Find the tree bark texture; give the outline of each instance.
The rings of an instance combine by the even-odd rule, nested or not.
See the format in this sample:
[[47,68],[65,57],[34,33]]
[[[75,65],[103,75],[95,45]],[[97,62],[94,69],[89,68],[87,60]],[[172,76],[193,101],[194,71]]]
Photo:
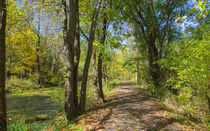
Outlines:
[[97,72],[96,59],[96,50],[94,50],[93,53],[93,84],[94,88],[93,86],[94,90],[94,96],[96,100],[99,100],[100,99],[99,95],[98,80]]
[[93,49],[93,43],[95,35],[95,31],[97,23],[97,20],[101,4],[101,0],[98,0],[93,14],[91,28],[89,36],[88,46],[88,50],[86,58],[85,65],[83,71],[83,75],[81,88],[80,97],[81,95],[80,100],[80,110],[83,111],[85,110],[86,98],[86,90],[88,77],[89,67],[92,55]]
[[5,0],[1,0],[0,3],[0,131],[5,131],[7,130],[6,115],[6,108],[5,91],[5,63],[6,59],[5,50],[5,38],[6,22],[6,2]]
[[[79,113],[78,103],[77,90],[77,80],[78,68],[80,53],[80,41],[78,35],[79,37],[79,11],[78,0],[69,0],[69,5],[70,7],[69,14],[68,16],[66,1],[64,0],[62,0],[62,3],[65,16],[64,17],[64,24],[63,31],[64,37],[65,57],[67,70],[66,75],[67,75],[65,81],[65,112],[68,120],[70,121],[74,119]],[[69,15],[69,19],[68,17]]]

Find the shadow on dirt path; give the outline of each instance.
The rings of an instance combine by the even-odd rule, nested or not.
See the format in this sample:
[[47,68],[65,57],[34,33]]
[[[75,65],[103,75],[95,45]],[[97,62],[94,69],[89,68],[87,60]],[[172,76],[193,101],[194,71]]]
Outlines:
[[[147,93],[132,85],[126,80],[122,80],[121,84],[119,85],[119,89],[113,94],[107,98],[107,102],[93,109],[90,110],[94,112],[85,122],[86,126],[87,124],[87,129],[83,129],[85,130],[118,131],[138,131],[142,130],[147,131],[157,131],[161,130],[168,131],[178,131],[183,129],[174,123],[183,121],[184,120],[167,117],[164,112],[165,109],[161,105],[158,99],[151,96],[147,95]],[[94,125],[92,120],[95,121]]]

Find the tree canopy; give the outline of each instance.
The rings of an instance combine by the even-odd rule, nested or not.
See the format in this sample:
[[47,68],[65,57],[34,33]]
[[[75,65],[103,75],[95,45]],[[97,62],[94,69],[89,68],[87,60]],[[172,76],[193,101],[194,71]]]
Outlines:
[[0,5],[0,99],[0,130],[5,131],[11,124],[6,125],[6,121],[9,121],[9,117],[6,117],[6,94],[10,94],[20,92],[24,90],[34,90],[47,87],[51,88],[56,87],[62,91],[52,92],[51,98],[62,105],[61,113],[65,114],[66,120],[69,124],[87,110],[94,101],[101,103],[106,103],[106,92],[111,92],[120,78],[127,79],[135,82],[143,87],[153,95],[164,99],[168,98],[171,103],[175,103],[190,117],[201,118],[201,122],[206,129],[208,126],[208,118],[210,106],[209,73],[209,13],[209,4],[207,0],[107,0],[34,0],[1,0]]

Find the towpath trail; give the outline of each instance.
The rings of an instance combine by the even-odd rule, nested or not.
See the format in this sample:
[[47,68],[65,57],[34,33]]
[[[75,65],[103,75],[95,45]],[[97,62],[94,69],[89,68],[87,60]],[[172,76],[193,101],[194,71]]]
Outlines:
[[146,92],[134,86],[126,80],[122,80],[120,85],[118,86],[118,90],[106,98],[107,102],[104,104],[99,105],[91,111],[92,113],[87,116],[81,119],[79,123],[83,122],[82,130],[103,131],[179,131],[184,129],[178,125],[179,122],[183,120],[172,117],[170,117],[166,114],[166,110],[163,105],[158,98],[153,97]]

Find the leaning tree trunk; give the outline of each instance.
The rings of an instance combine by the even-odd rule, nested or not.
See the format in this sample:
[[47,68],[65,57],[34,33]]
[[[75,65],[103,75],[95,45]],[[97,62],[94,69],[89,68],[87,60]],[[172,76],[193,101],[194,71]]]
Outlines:
[[5,38],[6,22],[6,4],[5,0],[1,0],[0,3],[0,54],[1,52],[0,59],[0,131],[5,131],[7,130],[6,117],[6,110],[5,93],[5,63],[6,59],[5,50]]
[[83,111],[85,110],[86,98],[86,90],[88,77],[89,67],[92,55],[93,49],[93,43],[95,35],[95,29],[97,24],[97,20],[100,8],[101,2],[101,0],[98,0],[97,3],[96,8],[95,8],[92,20],[91,28],[89,37],[88,46],[88,50],[86,58],[85,65],[83,71],[83,75],[81,88],[80,97],[81,95],[80,100],[80,110]]
[[[64,35],[65,58],[67,70],[66,74],[65,87],[65,112],[68,120],[70,121],[76,117],[79,113],[78,107],[77,90],[77,75],[79,60],[79,56],[78,52],[79,48],[79,41],[80,41],[78,37],[79,30],[78,27],[79,23],[78,0],[69,0],[70,5],[69,16],[69,21],[67,18],[68,14],[67,12],[67,8],[66,1],[64,0],[62,0],[62,3],[64,11],[65,16],[64,21],[63,33]],[[68,26],[68,22],[69,24],[69,29]]]

